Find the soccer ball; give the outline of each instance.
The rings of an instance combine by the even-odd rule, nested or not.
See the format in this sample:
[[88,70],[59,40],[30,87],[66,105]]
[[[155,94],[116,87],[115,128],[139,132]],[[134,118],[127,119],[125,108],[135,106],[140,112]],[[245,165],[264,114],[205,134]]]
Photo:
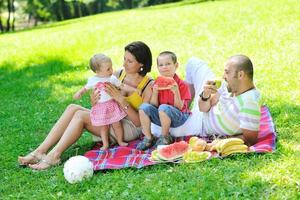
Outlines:
[[63,170],[65,179],[71,184],[79,182],[87,178],[89,178],[93,176],[93,165],[91,161],[89,161],[89,159],[83,156],[73,156],[75,157],[71,157],[64,165],[64,169]]

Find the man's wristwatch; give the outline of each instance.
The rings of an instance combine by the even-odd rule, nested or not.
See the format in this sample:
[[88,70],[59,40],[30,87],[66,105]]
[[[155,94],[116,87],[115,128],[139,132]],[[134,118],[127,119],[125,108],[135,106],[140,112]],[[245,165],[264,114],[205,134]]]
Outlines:
[[206,100],[210,99],[211,95],[210,94],[207,98],[203,97],[203,91],[200,95],[202,101],[208,101]]

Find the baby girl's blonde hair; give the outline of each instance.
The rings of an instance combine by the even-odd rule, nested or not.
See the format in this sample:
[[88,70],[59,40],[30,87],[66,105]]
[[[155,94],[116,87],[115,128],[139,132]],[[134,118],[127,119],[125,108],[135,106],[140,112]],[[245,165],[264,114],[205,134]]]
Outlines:
[[90,59],[90,63],[89,64],[92,71],[95,72],[99,70],[100,70],[102,64],[105,63],[112,63],[111,58],[110,58],[107,56],[103,54],[96,54]]

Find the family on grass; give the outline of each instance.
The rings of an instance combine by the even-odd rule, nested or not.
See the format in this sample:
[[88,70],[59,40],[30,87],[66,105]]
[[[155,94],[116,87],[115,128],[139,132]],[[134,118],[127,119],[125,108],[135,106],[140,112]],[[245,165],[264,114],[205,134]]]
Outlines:
[[[75,93],[74,98],[79,99],[87,90],[92,90],[91,97],[92,106],[91,110],[78,105],[72,104],[67,107],[42,143],[33,151],[27,155],[18,159],[19,165],[25,165],[36,170],[44,170],[60,163],[61,154],[69,147],[78,140],[85,129],[94,135],[94,140],[103,140],[102,150],[105,150],[116,144],[124,147],[130,141],[142,138],[137,146],[138,150],[145,150],[151,147],[164,144],[171,144],[175,137],[190,135],[236,137],[243,139],[248,146],[257,143],[260,115],[260,94],[255,87],[253,81],[253,66],[251,61],[247,56],[237,55],[230,57],[225,64],[222,85],[218,87],[213,73],[206,63],[196,58],[191,58],[186,65],[186,80],[184,81],[176,73],[178,66],[177,57],[173,52],[167,51],[161,52],[156,59],[159,75],[158,79],[162,78],[171,83],[167,86],[164,81],[154,80],[146,74],[151,71],[152,61],[152,55],[149,47],[141,41],[129,43],[125,48],[123,67],[113,73],[111,58],[103,54],[96,54],[90,60],[90,68],[96,74],[89,78],[85,86]],[[190,110],[189,106],[193,99],[195,103]]]

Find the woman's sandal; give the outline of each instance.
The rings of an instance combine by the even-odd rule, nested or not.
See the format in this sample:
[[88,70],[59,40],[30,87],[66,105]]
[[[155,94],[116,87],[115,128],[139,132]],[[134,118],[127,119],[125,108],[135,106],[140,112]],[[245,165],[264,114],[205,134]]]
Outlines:
[[32,169],[37,170],[45,170],[51,167],[58,166],[60,164],[61,160],[59,159],[55,161],[53,161],[45,157],[42,159],[37,163],[32,165],[30,163],[29,167]]
[[[23,157],[19,156],[18,159],[19,166],[26,166],[30,164],[35,164],[39,162],[39,161],[45,157],[45,154],[36,154],[32,152],[27,155]],[[27,160],[28,161],[24,161],[24,159],[26,160],[26,157],[31,157],[31,159],[27,159]]]

